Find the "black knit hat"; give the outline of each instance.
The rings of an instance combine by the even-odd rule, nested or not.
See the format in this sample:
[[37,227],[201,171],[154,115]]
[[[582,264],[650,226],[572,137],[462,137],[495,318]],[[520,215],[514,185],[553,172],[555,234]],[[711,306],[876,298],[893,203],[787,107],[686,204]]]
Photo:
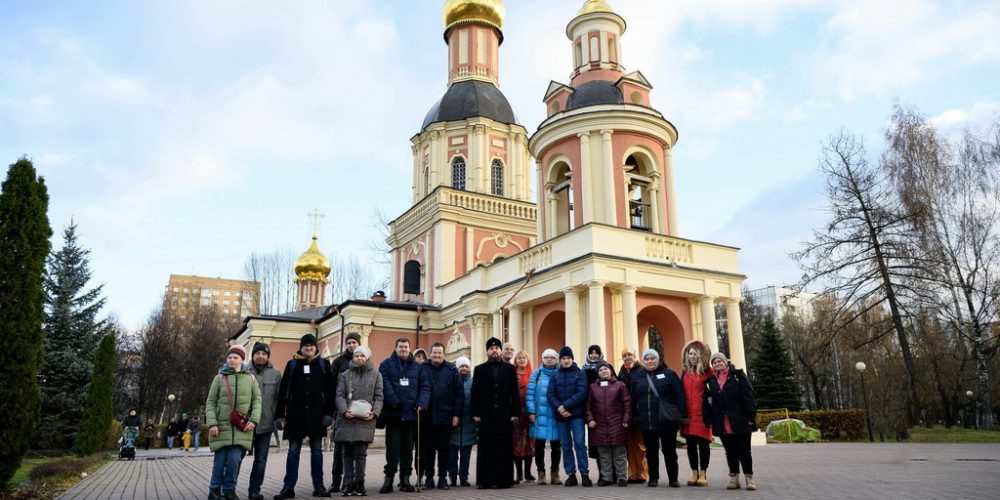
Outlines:
[[317,345],[317,340],[315,336],[311,334],[306,334],[301,337],[300,342],[300,349],[307,345]]
[[559,356],[561,358],[565,357],[574,358],[574,355],[572,349],[568,346],[564,346],[560,349]]
[[360,344],[361,342],[361,338],[359,334],[355,332],[349,332],[345,337],[345,342],[348,340],[354,340]]
[[262,342],[258,342],[253,345],[251,356],[255,355],[259,351],[263,351],[270,357],[270,352],[269,345]]

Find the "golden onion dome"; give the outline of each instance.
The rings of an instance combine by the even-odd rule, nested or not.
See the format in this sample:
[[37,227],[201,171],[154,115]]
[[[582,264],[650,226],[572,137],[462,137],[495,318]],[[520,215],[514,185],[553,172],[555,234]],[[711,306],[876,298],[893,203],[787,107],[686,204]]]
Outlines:
[[578,12],[576,16],[592,13],[615,13],[611,7],[603,0],[587,0]]
[[317,237],[314,233],[309,249],[296,259],[294,266],[296,277],[295,282],[309,280],[329,282],[328,277],[331,271],[331,264],[327,257],[319,250],[317,242]]
[[498,29],[502,28],[505,15],[505,9],[501,0],[445,0],[443,15],[443,19],[446,30],[457,24],[472,22],[479,22],[487,24]]

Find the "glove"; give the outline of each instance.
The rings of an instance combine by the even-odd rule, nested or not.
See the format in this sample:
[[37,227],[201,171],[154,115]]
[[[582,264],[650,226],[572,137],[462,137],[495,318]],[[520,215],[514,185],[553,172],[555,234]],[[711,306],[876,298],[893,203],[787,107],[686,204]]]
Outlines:
[[324,415],[322,421],[322,423],[323,427],[327,428],[331,426],[333,422],[333,420],[332,416],[328,415]]
[[285,426],[285,419],[283,418],[279,418],[274,421],[275,428],[276,427],[279,431],[283,431]]

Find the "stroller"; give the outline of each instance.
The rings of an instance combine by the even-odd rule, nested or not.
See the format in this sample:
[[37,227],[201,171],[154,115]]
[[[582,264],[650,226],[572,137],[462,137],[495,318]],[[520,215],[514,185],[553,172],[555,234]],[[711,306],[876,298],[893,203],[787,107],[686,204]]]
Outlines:
[[135,460],[136,443],[139,433],[139,428],[130,426],[123,429],[122,435],[119,441],[121,446],[120,447],[118,459],[121,460]]

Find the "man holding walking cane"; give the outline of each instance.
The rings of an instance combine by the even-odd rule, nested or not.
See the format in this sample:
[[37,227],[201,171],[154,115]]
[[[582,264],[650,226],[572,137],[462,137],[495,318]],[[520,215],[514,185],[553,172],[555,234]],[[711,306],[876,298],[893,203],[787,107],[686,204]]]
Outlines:
[[410,340],[404,337],[396,341],[394,352],[380,364],[379,370],[383,377],[384,411],[387,415],[386,426],[386,465],[384,470],[385,481],[379,493],[391,493],[393,489],[393,482],[397,469],[400,474],[400,491],[409,492],[416,491],[409,480],[412,472],[414,439],[416,435],[416,426],[419,412],[428,407],[429,385],[420,364],[416,363],[410,353]]

